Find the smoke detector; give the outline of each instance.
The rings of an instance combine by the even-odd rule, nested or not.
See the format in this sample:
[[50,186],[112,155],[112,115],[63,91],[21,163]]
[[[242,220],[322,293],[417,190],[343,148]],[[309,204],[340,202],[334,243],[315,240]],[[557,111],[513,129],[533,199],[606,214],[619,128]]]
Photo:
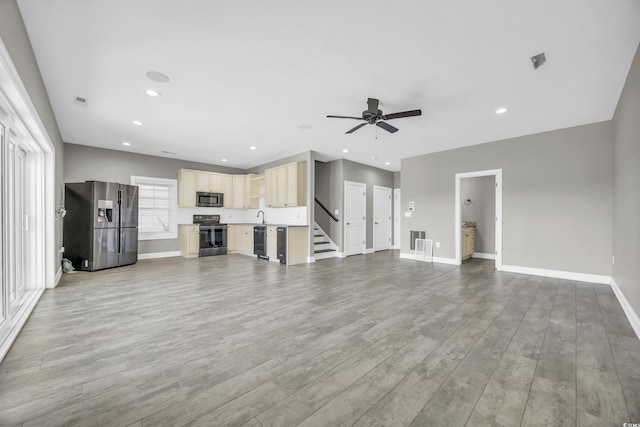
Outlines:
[[78,105],[85,106],[87,105],[87,99],[83,97],[77,96],[75,97],[74,98],[74,103]]
[[541,66],[546,63],[546,59],[545,54],[543,51],[542,53],[532,56],[531,59],[534,69],[535,70],[539,68]]

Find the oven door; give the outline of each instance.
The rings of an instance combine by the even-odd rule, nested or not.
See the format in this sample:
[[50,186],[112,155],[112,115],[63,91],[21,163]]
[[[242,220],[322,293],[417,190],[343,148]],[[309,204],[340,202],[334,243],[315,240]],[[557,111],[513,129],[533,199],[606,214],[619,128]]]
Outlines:
[[213,226],[206,226],[200,225],[200,246],[199,255],[202,256],[223,255],[227,253],[227,225]]

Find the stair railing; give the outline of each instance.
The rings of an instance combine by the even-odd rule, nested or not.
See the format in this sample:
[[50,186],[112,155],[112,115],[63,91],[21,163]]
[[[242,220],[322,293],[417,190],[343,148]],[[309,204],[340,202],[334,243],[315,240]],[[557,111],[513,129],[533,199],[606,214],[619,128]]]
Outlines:
[[339,219],[333,214],[316,198],[313,199],[315,199],[315,203],[325,212],[326,212],[328,216],[336,222],[339,222]]

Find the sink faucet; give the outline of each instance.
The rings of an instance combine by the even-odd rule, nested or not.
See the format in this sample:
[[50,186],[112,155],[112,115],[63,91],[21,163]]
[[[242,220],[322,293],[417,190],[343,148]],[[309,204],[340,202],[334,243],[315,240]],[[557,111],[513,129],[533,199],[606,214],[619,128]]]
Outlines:
[[261,216],[260,215],[261,212],[262,214],[262,223],[264,226],[265,222],[265,215],[264,211],[260,210],[259,210],[257,214],[257,217]]

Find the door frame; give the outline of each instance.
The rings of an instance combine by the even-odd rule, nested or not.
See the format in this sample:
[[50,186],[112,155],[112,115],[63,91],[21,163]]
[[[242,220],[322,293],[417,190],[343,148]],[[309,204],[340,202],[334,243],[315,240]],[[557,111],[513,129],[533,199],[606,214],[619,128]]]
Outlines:
[[393,249],[401,249],[401,243],[400,239],[401,233],[401,189],[396,187],[393,191]]
[[461,173],[455,174],[455,220],[454,224],[455,230],[455,264],[460,266],[462,262],[461,258],[461,203],[460,199],[461,191],[461,180],[467,178],[471,178],[489,176],[495,176],[496,187],[495,200],[495,213],[496,217],[495,232],[495,247],[496,251],[495,266],[496,270],[502,270],[502,261],[503,257],[502,242],[502,173],[502,169],[487,170]]
[[346,210],[348,205],[347,200],[348,194],[347,190],[347,186],[350,185],[360,186],[362,189],[364,194],[363,197],[363,230],[361,250],[360,254],[364,254],[366,250],[366,232],[367,224],[366,219],[367,215],[366,206],[366,184],[364,183],[349,181],[345,180],[343,189],[344,191],[344,201],[343,199],[344,206],[343,210],[344,214],[343,229],[343,240],[344,256],[356,255],[357,253],[349,254],[347,250],[348,247],[347,242],[348,233],[347,235],[347,220],[348,216]]
[[[392,231],[393,201],[393,188],[381,186],[373,185],[373,210],[372,214],[373,224],[373,251],[386,250],[392,249],[392,243],[391,239],[392,235]],[[377,249],[376,246],[377,239],[376,238],[376,205],[376,190],[385,190],[389,195],[389,204],[390,212],[389,210],[388,229],[389,230],[388,243],[386,249]]]

